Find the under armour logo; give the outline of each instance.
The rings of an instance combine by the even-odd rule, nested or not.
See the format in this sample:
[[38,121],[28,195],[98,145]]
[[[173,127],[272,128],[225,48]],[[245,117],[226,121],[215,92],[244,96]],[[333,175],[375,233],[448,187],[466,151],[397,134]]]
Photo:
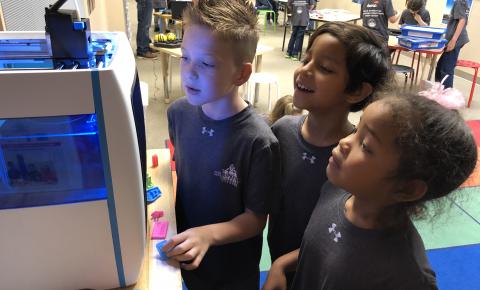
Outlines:
[[302,159],[305,160],[309,160],[311,164],[314,164],[316,159],[316,157],[312,155],[312,156],[309,157],[307,153],[305,151],[302,155]]
[[202,127],[202,135],[208,134],[211,138],[212,137],[215,131],[212,129],[207,129],[207,127]]
[[332,239],[336,242],[338,242],[338,241],[341,237],[341,232],[337,232],[336,229],[336,224],[334,223],[332,223],[332,226],[328,228],[329,233],[334,233],[334,238]]

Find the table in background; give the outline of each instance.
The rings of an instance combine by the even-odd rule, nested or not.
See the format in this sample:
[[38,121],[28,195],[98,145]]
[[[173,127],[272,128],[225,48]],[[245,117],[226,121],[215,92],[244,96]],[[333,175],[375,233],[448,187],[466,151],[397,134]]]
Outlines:
[[424,79],[424,75],[427,63],[428,63],[428,58],[430,58],[430,66],[427,79],[431,80],[434,68],[436,67],[436,63],[438,55],[442,54],[444,50],[443,48],[439,49],[410,49],[399,45],[396,36],[389,36],[388,45],[389,49],[394,49],[397,54],[396,56],[396,60],[394,60],[395,54],[392,55],[392,63],[398,64],[399,56],[402,51],[409,51],[413,52],[412,60],[410,67],[414,69],[416,55],[418,54],[418,58],[416,67],[415,78],[415,83],[417,83],[419,72],[421,59],[421,55],[424,53],[426,57],[422,70],[420,80]]
[[[169,86],[169,75],[171,75],[170,66],[171,68],[171,57],[176,57],[178,58],[182,56],[181,48],[164,48],[162,47],[150,46],[154,49],[160,52],[160,56],[162,64],[162,73],[164,89],[164,100],[166,104],[170,103],[170,97],[171,89]],[[262,44],[258,44],[255,56],[254,63],[254,68],[255,72],[259,72],[261,70],[262,60],[263,54],[273,50],[273,48],[269,46]],[[258,85],[256,85],[255,90],[255,99],[257,99],[259,91]]]
[[[164,216],[159,220],[169,222],[167,235],[167,239],[171,237],[177,233],[177,229],[175,215],[173,179],[170,164],[170,151],[166,149],[147,150],[147,171],[150,175],[154,184],[160,188],[162,195],[154,202],[147,206],[148,213],[147,217],[150,218],[150,214],[154,211],[161,210],[164,212]],[[145,290],[149,289],[154,290],[159,289],[178,290],[182,290],[181,274],[179,264],[173,260],[163,261],[158,258],[158,253],[155,246],[158,241],[150,240],[151,227],[151,223],[150,219],[147,223],[147,242],[145,256],[139,278],[136,284],[125,288],[119,288],[123,290],[133,290],[138,289]],[[151,162],[153,153],[158,156],[158,167],[151,169]]]
[[[315,29],[318,23],[323,22],[323,23],[336,21],[349,22],[355,23],[362,18],[357,14],[355,14],[347,10],[339,9],[322,9],[310,11],[310,20],[315,21]],[[286,36],[287,26],[284,27],[284,32],[282,46],[282,51],[284,51],[285,40]]]
[[[172,15],[167,13],[157,12],[153,12],[153,15],[159,17],[158,19],[159,19],[157,24],[159,27],[161,31],[160,32],[165,34],[167,30],[169,25],[168,25],[170,20],[172,20]],[[174,22],[173,24],[175,29],[175,33],[179,39],[182,35],[181,34],[181,30],[177,29],[177,25],[178,26],[182,29],[183,22],[180,20],[173,20]]]

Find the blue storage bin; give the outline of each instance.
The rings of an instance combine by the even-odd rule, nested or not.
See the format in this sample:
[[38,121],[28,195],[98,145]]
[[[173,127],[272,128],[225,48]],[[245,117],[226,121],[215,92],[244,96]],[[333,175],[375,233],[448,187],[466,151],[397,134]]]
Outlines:
[[447,41],[446,39],[432,39],[418,38],[401,36],[397,36],[399,45],[406,48],[415,50],[416,49],[440,49],[444,47]]
[[404,25],[400,28],[403,36],[431,39],[442,39],[444,34],[446,33],[446,28],[439,28],[427,26],[408,25]]

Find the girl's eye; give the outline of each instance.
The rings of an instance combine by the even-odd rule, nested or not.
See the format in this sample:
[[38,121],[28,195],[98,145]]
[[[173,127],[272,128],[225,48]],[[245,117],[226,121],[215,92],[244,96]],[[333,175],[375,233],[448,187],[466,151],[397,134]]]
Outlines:
[[367,146],[365,142],[362,141],[360,145],[363,151],[365,151],[367,153],[372,154],[372,152],[368,146]]
[[189,59],[187,57],[183,56],[182,56],[179,58],[183,61],[187,61]]
[[327,73],[332,73],[333,71],[329,69],[324,66],[319,66],[320,71]]

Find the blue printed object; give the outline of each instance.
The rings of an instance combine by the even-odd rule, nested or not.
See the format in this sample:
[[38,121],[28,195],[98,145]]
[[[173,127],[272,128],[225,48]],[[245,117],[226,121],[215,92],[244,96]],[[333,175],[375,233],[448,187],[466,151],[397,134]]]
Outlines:
[[162,240],[164,241],[161,241],[156,244],[156,248],[159,254],[159,255],[160,260],[164,260],[162,261],[168,260],[168,256],[166,254],[162,249],[162,248],[167,242],[167,240]]
[[161,196],[161,192],[159,188],[157,187],[153,187],[147,190],[147,203],[151,203],[153,202]]

